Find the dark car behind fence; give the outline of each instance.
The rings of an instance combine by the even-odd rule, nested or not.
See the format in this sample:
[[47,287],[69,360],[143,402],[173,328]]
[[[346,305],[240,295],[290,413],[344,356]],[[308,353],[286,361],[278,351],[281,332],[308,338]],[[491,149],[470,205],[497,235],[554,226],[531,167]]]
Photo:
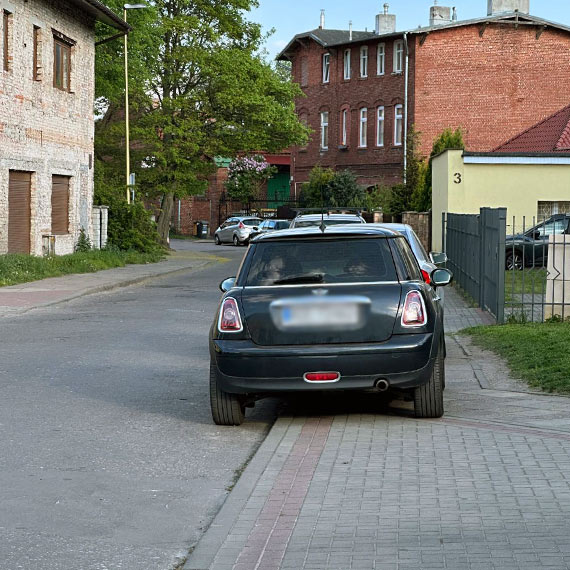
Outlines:
[[479,214],[464,214],[444,213],[442,217],[443,242],[442,246],[448,255],[448,267],[453,271],[456,283],[482,308],[490,312],[499,323],[510,322],[542,322],[546,320],[570,320],[570,214],[556,214],[546,219],[506,218],[506,208],[482,208]]

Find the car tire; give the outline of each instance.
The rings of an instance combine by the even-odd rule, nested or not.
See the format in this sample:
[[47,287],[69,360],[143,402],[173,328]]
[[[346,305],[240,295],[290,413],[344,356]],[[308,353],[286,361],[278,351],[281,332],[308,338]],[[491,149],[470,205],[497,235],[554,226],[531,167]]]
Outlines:
[[220,389],[217,379],[216,368],[215,364],[210,362],[210,396],[211,412],[213,420],[217,425],[233,426],[237,426],[243,423],[245,415],[245,406],[242,398],[238,395],[225,392]]
[[221,242],[219,236],[216,234],[214,237],[215,246],[216,245],[221,245]]
[[427,384],[417,387],[414,391],[414,410],[416,418],[437,418],[442,417],[444,413],[443,392],[443,387],[445,383],[445,371],[443,349],[443,343],[440,343],[430,379]]
[[507,251],[505,260],[505,264],[506,270],[522,270],[524,265],[522,256],[519,251]]
[[239,246],[240,244],[239,239],[237,235],[234,235],[233,238],[233,242],[234,246]]

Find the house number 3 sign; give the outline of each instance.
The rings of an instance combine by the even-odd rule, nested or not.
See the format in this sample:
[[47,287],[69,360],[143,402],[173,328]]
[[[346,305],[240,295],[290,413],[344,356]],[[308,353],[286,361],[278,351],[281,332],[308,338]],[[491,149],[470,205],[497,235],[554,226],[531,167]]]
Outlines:
[[462,181],[462,177],[461,173],[456,172],[453,176],[455,185],[456,184],[460,184]]

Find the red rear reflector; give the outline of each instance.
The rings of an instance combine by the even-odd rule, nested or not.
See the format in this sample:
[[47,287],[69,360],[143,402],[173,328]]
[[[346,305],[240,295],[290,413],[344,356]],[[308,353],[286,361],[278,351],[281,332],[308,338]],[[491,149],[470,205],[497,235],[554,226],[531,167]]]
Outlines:
[[426,271],[422,269],[421,271],[423,279],[425,283],[429,284],[431,283],[430,274]]
[[424,302],[421,293],[418,291],[409,291],[406,297],[402,315],[402,326],[409,327],[422,326],[427,323],[427,316]]
[[311,382],[329,382],[338,380],[340,378],[340,374],[336,372],[317,372],[313,373],[307,373],[304,375],[304,379]]
[[244,229],[245,227],[245,225],[240,221],[238,225],[239,230],[240,229]]
[[243,330],[239,311],[236,300],[232,297],[228,297],[223,302],[220,313],[218,324],[218,328],[220,332],[239,332]]

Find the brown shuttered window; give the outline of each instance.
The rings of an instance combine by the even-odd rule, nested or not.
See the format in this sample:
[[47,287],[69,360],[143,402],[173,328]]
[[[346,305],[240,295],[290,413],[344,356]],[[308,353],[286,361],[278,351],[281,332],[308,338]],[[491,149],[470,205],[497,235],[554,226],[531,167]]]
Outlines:
[[12,14],[4,9],[3,14],[3,26],[2,30],[3,42],[3,71],[10,71],[10,65],[11,61],[10,54],[10,38],[12,18]]
[[13,253],[30,254],[30,249],[31,213],[30,207],[31,195],[31,172],[9,171],[9,178],[8,207],[8,253]]
[[52,180],[52,198],[51,202],[52,208],[52,223],[51,234],[65,234],[69,233],[69,197],[70,177],[53,175]]

